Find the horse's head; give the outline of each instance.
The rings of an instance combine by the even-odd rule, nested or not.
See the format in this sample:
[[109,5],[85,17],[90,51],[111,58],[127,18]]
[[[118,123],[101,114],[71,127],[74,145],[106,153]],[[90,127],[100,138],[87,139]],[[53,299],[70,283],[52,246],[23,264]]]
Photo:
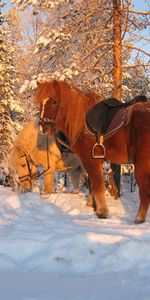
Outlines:
[[40,132],[44,134],[51,133],[49,134],[54,134],[56,129],[56,121],[60,104],[59,93],[59,86],[56,80],[51,82],[39,83],[38,86],[37,92],[35,97],[36,101],[40,104],[39,126]]
[[30,157],[28,157],[26,153],[23,153],[19,158],[17,166],[17,170],[19,182],[19,188],[21,192],[27,192],[32,190],[33,183],[35,182],[36,177],[38,173],[37,171],[37,167],[35,166],[33,161],[32,161]]
[[32,190],[32,186],[35,180],[37,173],[37,168],[32,160],[28,155],[26,152],[22,151],[19,147],[15,146],[12,150],[10,157],[11,166],[16,170],[18,177],[18,187],[21,192],[28,192]]
[[85,120],[85,116],[88,110],[92,107],[96,100],[95,96],[90,95],[81,91],[77,88],[65,81],[54,80],[49,82],[39,83],[37,89],[35,99],[38,104],[40,104],[40,123],[39,121],[40,129],[41,133],[49,133],[49,135],[53,135],[57,131],[62,131],[67,136],[70,143],[74,142],[78,138],[79,134],[84,126]]

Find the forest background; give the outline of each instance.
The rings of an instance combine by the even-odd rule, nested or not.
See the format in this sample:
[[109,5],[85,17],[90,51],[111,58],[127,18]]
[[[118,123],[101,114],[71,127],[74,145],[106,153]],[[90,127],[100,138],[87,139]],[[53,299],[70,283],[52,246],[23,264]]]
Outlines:
[[0,60],[0,115],[1,119],[0,130],[0,182],[4,183],[5,177],[9,172],[9,166],[8,159],[10,146],[12,146],[16,136],[26,122],[31,120],[37,115],[38,111],[34,104],[33,99],[37,80],[41,80],[45,78],[57,78],[61,80],[66,80],[85,90],[89,89],[99,94],[102,99],[113,95],[114,87],[114,80],[113,76],[115,63],[114,58],[114,8],[116,4],[120,20],[121,38],[120,42],[121,48],[121,99],[118,100],[128,101],[133,97],[140,94],[144,94],[149,98],[150,79],[149,75],[150,59],[150,1],[144,1],[136,10],[136,1],[104,0],[96,1],[98,0],[55,0],[51,1],[39,0],[13,0],[11,3],[0,0],[0,37],[1,43]]

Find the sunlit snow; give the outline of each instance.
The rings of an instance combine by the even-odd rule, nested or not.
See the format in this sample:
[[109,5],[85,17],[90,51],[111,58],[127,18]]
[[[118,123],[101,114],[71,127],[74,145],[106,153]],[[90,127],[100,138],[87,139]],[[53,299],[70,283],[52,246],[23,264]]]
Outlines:
[[108,204],[110,211],[110,218],[103,220],[97,218],[92,208],[87,207],[85,195],[81,192],[79,194],[67,193],[59,193],[53,194],[47,199],[41,198],[39,194],[30,193],[26,194],[18,194],[11,191],[11,189],[0,186],[0,295],[0,299],[5,300],[98,300],[104,300],[109,299],[114,300],[121,299],[150,300],[150,215],[144,224],[138,225],[134,224],[134,218],[137,211],[138,203],[138,189],[131,193],[128,186],[122,189],[122,194],[120,199],[116,200],[106,194]]

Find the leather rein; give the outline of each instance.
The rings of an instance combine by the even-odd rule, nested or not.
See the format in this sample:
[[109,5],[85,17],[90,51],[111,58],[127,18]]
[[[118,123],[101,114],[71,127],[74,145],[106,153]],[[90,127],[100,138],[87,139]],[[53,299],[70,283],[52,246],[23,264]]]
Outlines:
[[26,175],[20,176],[18,177],[19,181],[23,181],[28,180],[31,182],[32,179],[38,177],[38,172],[36,172],[32,173],[32,166],[33,166],[37,167],[32,159],[29,154],[25,151],[23,151],[23,153],[20,157],[20,158],[25,157],[28,170],[28,173]]
[[28,170],[28,173],[26,175],[20,176],[18,178],[20,182],[28,180],[29,180],[31,184],[31,182],[33,179],[37,179],[47,172],[50,168],[49,154],[48,151],[49,153],[48,146],[48,135],[47,138],[46,148],[47,154],[47,169],[41,172],[39,172],[39,170],[33,173],[32,171],[32,167],[35,166],[36,168],[38,167],[35,163],[33,159],[31,157],[29,153],[25,150],[24,149],[22,156],[21,154],[20,159],[21,157],[25,157]]

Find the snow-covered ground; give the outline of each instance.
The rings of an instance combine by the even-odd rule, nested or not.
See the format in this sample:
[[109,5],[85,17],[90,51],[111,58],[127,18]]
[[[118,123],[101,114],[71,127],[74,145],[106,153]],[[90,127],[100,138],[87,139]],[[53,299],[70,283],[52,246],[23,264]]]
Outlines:
[[126,191],[124,188],[120,199],[116,200],[106,195],[110,212],[110,218],[103,220],[98,220],[92,209],[86,206],[86,200],[83,193],[76,194],[70,193],[60,193],[51,195],[48,199],[43,199],[37,194],[30,193],[26,194],[17,194],[8,188],[0,187],[0,300],[116,300],[125,300],[129,299],[134,300],[150,300],[150,213],[145,224],[136,225],[133,223],[138,204],[138,192],[137,187],[134,193],[129,193],[129,187],[126,183]]

